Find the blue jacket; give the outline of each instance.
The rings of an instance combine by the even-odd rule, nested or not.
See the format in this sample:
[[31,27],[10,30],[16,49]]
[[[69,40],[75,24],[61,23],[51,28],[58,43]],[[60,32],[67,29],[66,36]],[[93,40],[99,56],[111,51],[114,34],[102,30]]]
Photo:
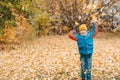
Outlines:
[[87,36],[81,36],[80,33],[77,35],[76,36],[74,31],[71,31],[68,35],[70,38],[77,41],[78,49],[80,54],[92,54],[93,52],[93,43],[94,45],[93,41],[93,37],[95,37],[95,36],[98,31],[98,26],[96,26],[96,23],[93,23],[93,30],[90,32],[88,32]]

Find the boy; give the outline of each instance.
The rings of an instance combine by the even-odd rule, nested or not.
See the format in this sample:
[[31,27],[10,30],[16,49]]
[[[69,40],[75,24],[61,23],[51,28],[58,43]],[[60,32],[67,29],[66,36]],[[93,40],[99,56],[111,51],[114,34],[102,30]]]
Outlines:
[[77,41],[79,53],[80,53],[80,59],[82,63],[81,64],[81,76],[82,80],[86,80],[87,77],[87,80],[91,80],[91,74],[92,64],[92,60],[93,46],[93,39],[96,35],[98,32],[98,27],[95,22],[93,24],[92,22],[93,29],[90,33],[90,30],[89,33],[85,24],[80,25],[79,30],[79,31],[78,35],[75,35],[75,31],[73,30],[69,32],[68,36],[72,39],[76,41]]

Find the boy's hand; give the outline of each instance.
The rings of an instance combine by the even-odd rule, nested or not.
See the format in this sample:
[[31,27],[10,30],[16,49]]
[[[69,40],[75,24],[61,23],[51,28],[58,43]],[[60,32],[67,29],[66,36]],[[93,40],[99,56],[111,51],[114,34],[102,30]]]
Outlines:
[[75,34],[77,32],[74,30],[71,31]]
[[96,17],[95,19],[94,19],[90,22],[95,23],[97,22],[97,21]]
[[71,31],[75,32],[77,31],[73,30]]

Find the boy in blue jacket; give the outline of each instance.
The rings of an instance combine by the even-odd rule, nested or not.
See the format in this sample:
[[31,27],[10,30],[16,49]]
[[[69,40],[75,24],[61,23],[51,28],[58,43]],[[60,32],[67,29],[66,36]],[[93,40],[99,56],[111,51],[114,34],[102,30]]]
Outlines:
[[93,24],[92,22],[93,29],[90,33],[90,30],[88,33],[87,26],[84,24],[80,25],[79,27],[79,31],[78,35],[75,35],[75,31],[73,30],[69,32],[68,36],[72,39],[76,41],[77,41],[78,49],[80,54],[81,66],[81,76],[82,80],[85,80],[87,77],[87,80],[91,80],[91,74],[92,64],[92,60],[93,46],[93,39],[96,35],[98,32],[98,27],[95,22]]

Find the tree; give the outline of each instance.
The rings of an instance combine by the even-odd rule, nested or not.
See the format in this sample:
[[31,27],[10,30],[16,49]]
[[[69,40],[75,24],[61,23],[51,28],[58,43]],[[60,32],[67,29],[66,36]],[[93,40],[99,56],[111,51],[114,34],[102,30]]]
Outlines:
[[[9,34],[8,31],[12,31],[14,31],[12,29],[17,26],[17,22],[16,18],[20,16],[21,15],[22,15],[27,18],[28,16],[34,13],[34,11],[32,11],[32,2],[31,4],[32,0],[26,0],[28,1],[20,0],[1,0],[0,3],[0,32],[1,38],[0,36],[1,40],[5,35]],[[8,32],[6,34],[5,31],[6,33],[6,31]],[[15,31],[14,34],[16,34]],[[6,30],[4,29],[8,29]]]

